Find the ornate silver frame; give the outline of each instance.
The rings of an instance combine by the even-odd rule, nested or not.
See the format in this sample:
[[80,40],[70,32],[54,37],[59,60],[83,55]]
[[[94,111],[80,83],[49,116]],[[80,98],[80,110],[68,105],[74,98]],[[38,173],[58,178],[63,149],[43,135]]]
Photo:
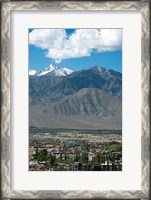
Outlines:
[[[37,1],[33,2],[29,1],[10,1],[4,0],[1,2],[2,8],[1,6],[2,15],[1,34],[2,38],[1,42],[2,48],[1,71],[2,89],[2,107],[1,138],[2,149],[1,154],[1,173],[2,199],[15,199],[19,198],[32,199],[32,198],[37,199],[47,198],[52,199],[104,199],[150,199],[150,111],[149,99],[150,97],[149,93],[150,81],[150,55],[149,51],[150,45],[150,17],[149,19],[150,12],[149,7],[150,3],[146,1],[119,1],[113,2],[105,1],[107,2],[95,1],[51,1],[47,2]],[[127,190],[121,191],[117,191],[111,190],[103,191],[99,190],[95,191],[86,191],[82,190],[74,191],[29,191],[11,190],[10,185],[10,133],[11,135],[10,126],[10,58],[10,37],[10,14],[11,10],[80,10],[140,10],[141,12],[142,24],[141,28],[142,32],[142,53],[141,51],[142,59],[142,78],[141,82],[142,90],[142,132],[141,143],[142,147],[141,154],[142,158],[141,162],[142,166],[141,186],[141,190],[133,191],[134,190],[128,191]]]

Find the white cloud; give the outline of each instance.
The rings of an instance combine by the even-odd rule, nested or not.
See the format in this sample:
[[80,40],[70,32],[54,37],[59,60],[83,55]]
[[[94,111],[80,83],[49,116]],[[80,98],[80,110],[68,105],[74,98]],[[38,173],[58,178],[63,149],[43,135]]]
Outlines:
[[63,29],[34,29],[29,35],[29,43],[38,47],[42,49],[47,49],[46,56],[51,58],[55,60],[56,64],[62,61],[63,59],[81,57],[86,56],[90,56],[94,49],[99,52],[109,51],[113,51],[118,50],[122,48],[122,29],[77,29],[73,34],[68,37],[67,36],[66,31]]

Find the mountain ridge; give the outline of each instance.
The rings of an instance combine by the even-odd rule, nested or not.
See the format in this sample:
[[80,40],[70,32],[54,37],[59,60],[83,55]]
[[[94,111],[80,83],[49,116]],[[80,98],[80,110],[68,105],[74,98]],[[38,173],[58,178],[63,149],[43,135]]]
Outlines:
[[[29,70],[29,75],[36,76],[46,76],[44,75],[51,76],[65,76],[72,73],[73,71],[65,67],[62,68],[60,67],[55,66],[51,64],[49,66],[38,72],[34,70]],[[36,72],[37,73],[32,73],[32,72]]]
[[[122,74],[113,70],[108,70],[99,66],[95,66],[88,69],[77,71],[67,74],[63,76],[53,76],[49,75],[37,76],[29,76],[29,97],[30,115],[31,125],[37,124],[36,119],[40,120],[42,126],[49,125],[56,124],[53,120],[53,115],[61,121],[64,119],[70,119],[71,123],[75,124],[74,118],[77,116],[80,120],[81,116],[83,121],[82,127],[85,128],[86,123],[83,117],[87,117],[88,120],[94,118],[98,121],[99,120],[105,123],[106,125],[100,123],[102,127],[106,128],[113,127],[116,129],[121,127],[122,111]],[[76,118],[77,127],[81,124]],[[70,125],[65,120],[59,124],[64,123]],[[89,123],[94,127],[95,122],[93,120],[93,124]],[[115,124],[109,123],[114,121]],[[48,117],[51,119],[49,123]],[[109,127],[106,126],[108,122]],[[97,123],[97,129],[99,126]],[[34,112],[37,113],[35,116]]]

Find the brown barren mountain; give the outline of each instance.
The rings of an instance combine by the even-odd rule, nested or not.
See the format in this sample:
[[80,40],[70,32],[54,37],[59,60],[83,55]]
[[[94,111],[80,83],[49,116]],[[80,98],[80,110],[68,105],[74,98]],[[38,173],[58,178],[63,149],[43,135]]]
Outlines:
[[94,67],[87,70],[83,70],[78,72],[75,72],[66,76],[55,77],[48,73],[47,76],[37,77],[30,77],[29,82],[29,120],[30,126],[42,127],[57,128],[70,128],[93,129],[110,129],[114,130],[122,128],[122,77],[121,73],[111,70],[107,70],[101,67]]

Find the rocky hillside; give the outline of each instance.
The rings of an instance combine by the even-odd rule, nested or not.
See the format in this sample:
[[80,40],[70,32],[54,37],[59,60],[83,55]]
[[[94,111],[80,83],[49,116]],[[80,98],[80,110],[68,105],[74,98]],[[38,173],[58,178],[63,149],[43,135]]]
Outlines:
[[[54,115],[59,117],[64,116],[72,118],[77,116],[82,117],[86,116],[91,118],[92,117],[98,119],[104,119],[113,121],[116,123],[116,119],[118,119],[118,127],[121,127],[122,105],[122,74],[118,72],[112,70],[108,70],[102,67],[95,66],[89,69],[75,72],[70,72],[62,75],[58,75],[53,70],[53,76],[51,71],[45,75],[41,76],[36,75],[29,76],[29,104],[30,118],[33,124],[37,118],[34,114],[41,116],[42,123],[44,126],[45,121],[42,116],[49,117]],[[39,116],[37,120],[40,120]],[[58,68],[55,69],[58,71]]]

